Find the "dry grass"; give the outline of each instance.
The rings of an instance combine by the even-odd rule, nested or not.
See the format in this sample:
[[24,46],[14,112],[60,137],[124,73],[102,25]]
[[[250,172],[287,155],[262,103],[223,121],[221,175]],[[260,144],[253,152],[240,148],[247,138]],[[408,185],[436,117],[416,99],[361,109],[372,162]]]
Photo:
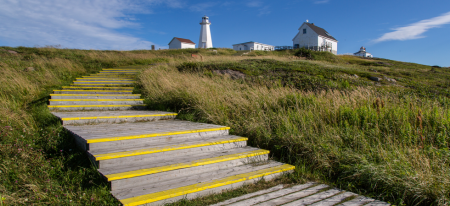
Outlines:
[[[333,183],[344,188],[364,193],[399,204],[425,204],[448,205],[450,188],[450,174],[448,145],[450,122],[449,105],[432,99],[419,99],[413,96],[403,97],[393,94],[384,94],[380,100],[381,94],[371,88],[359,88],[347,91],[302,92],[295,89],[283,87],[269,87],[243,83],[223,76],[202,77],[197,74],[181,73],[174,67],[159,66],[161,67],[149,69],[142,73],[139,78],[147,97],[147,102],[152,108],[177,110],[188,119],[230,126],[232,133],[249,137],[252,145],[273,150],[279,159],[299,165],[306,163],[311,170],[319,170]],[[421,127],[417,121],[419,109],[423,117]]]
[[[117,205],[117,201],[110,195],[108,186],[91,164],[84,152],[78,150],[74,145],[70,134],[62,128],[57,118],[51,115],[47,108],[48,95],[52,89],[60,89],[60,86],[70,84],[76,77],[97,71],[106,67],[153,63],[167,60],[157,58],[155,54],[145,52],[141,53],[100,51],[67,50],[51,48],[6,48],[16,50],[19,54],[11,54],[0,49],[0,184],[0,203],[8,205],[27,205],[31,204],[54,205],[85,205],[89,204],[98,205]],[[28,67],[33,67],[35,71],[24,71]]]

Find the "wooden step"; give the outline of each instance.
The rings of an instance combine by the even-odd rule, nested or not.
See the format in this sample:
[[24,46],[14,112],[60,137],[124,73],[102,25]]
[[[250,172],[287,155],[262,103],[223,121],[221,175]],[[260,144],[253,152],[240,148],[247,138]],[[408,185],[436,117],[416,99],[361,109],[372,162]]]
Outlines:
[[178,156],[173,157],[169,156],[162,159],[144,162],[135,162],[135,165],[124,167],[115,167],[104,169],[99,169],[99,172],[103,174],[107,180],[111,182],[111,190],[118,190],[132,187],[149,185],[154,183],[181,177],[191,176],[196,174],[235,167],[235,166],[258,162],[267,161],[269,151],[250,147],[240,147],[232,149],[207,152],[194,153],[190,155]]
[[[207,138],[215,136],[228,135],[229,127],[210,124],[196,123],[187,121],[175,120],[168,120],[166,121],[144,122],[139,122],[116,124],[110,124],[86,125],[74,126],[68,125],[64,127],[71,132],[77,137],[79,137],[79,143],[84,145],[85,150],[95,151],[100,149],[111,148],[118,149],[152,144],[159,141],[173,142],[184,141],[190,138],[203,137]],[[85,146],[89,143],[89,147]]]
[[250,183],[254,183],[262,179],[269,180],[284,173],[293,171],[294,167],[293,166],[271,161],[266,164],[260,165],[256,165],[248,164],[226,169],[203,173],[187,177],[175,178],[171,180],[161,182],[146,186],[114,191],[111,192],[123,205],[128,206],[148,204],[155,205],[162,205],[176,201],[184,198],[188,199],[192,199],[202,195],[214,193],[219,193],[224,190],[238,187]]
[[51,113],[61,119],[64,125],[72,125],[76,124],[78,125],[87,124],[110,123],[122,123],[126,122],[147,121],[174,119],[178,113],[165,112],[153,111],[138,111],[133,110],[129,111],[100,111],[78,112],[53,112]]

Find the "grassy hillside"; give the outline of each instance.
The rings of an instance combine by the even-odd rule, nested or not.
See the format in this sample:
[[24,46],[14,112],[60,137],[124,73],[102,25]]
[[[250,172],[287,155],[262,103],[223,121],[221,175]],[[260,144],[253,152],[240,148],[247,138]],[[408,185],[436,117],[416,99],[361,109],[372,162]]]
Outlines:
[[[291,177],[291,181],[317,180],[398,204],[448,205],[450,197],[449,132],[450,126],[449,69],[382,59],[365,59],[349,56],[335,56],[323,52],[295,51],[267,52],[259,51],[243,55],[229,49],[206,50],[116,51],[77,50],[49,48],[0,47],[0,138],[0,201],[6,204],[103,205],[115,205],[119,204],[110,196],[108,186],[92,166],[85,154],[74,146],[72,139],[46,108],[50,92],[82,75],[95,72],[103,68],[134,65],[147,68],[140,74],[138,87],[146,96],[146,102],[151,109],[178,111],[181,118],[230,126],[233,134],[249,137],[251,145],[271,149],[275,158],[297,165],[296,173]],[[179,202],[178,205],[201,205],[212,200]],[[168,66],[151,66],[155,63],[168,63]],[[203,60],[192,58],[191,54],[202,56]],[[372,81],[373,77],[379,77],[382,81]]]
[[[265,52],[248,57],[212,57],[203,62],[193,61],[178,63],[147,70],[140,75],[141,86],[147,95],[147,102],[152,108],[179,112],[181,117],[190,120],[215,123],[230,126],[233,134],[249,137],[251,145],[271,150],[275,157],[298,167],[295,179],[310,178],[400,205],[448,205],[450,196],[449,150],[450,104],[448,89],[450,70],[446,68],[433,68],[429,66],[381,59],[366,59],[350,56],[336,56],[318,52],[312,54],[301,58]],[[219,71],[239,71],[240,75],[231,72],[227,75],[221,75]],[[379,77],[381,81],[372,81],[372,77]]]

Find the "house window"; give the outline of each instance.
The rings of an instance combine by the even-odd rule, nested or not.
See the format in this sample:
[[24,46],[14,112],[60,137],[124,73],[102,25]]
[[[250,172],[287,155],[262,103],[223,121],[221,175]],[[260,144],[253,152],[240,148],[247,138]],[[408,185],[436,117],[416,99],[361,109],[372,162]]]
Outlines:
[[303,29],[303,34],[306,34],[306,29],[307,28]]

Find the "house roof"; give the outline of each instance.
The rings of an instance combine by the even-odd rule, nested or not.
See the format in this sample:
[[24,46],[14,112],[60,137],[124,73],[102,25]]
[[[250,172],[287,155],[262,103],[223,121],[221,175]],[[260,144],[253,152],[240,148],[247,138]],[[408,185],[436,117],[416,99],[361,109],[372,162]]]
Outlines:
[[175,39],[176,39],[183,43],[194,44],[195,44],[195,43],[188,39],[181,38],[175,37],[169,42],[169,44]]
[[320,27],[318,27],[313,24],[309,23],[304,23],[307,25],[315,32],[319,35],[322,36],[323,36],[330,39],[338,41],[334,38],[334,37],[330,35],[327,31]]
[[251,43],[260,44],[268,46],[272,46],[274,45],[270,45],[257,42],[251,41],[247,42],[237,44],[233,44],[233,46],[238,45],[246,44]]

